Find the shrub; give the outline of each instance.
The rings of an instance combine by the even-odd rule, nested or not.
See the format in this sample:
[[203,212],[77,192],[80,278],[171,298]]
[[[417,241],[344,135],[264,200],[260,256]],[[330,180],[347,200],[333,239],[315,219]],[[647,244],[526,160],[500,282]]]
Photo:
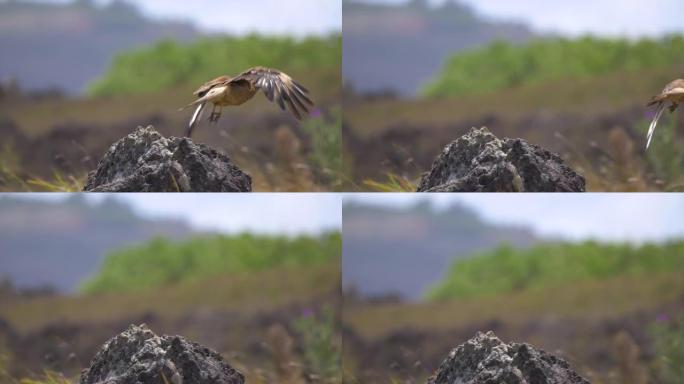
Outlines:
[[229,236],[200,237],[177,243],[163,238],[157,238],[141,245],[115,251],[107,256],[98,274],[84,283],[81,289],[84,293],[120,292],[157,287],[199,277],[203,277],[229,273],[240,273],[257,271],[278,266],[307,266],[321,264],[339,257],[341,252],[341,237],[339,232],[331,232],[317,237],[309,236],[289,237],[245,234]]
[[547,284],[605,278],[627,274],[641,274],[653,272],[680,270],[684,269],[684,241],[671,242],[663,245],[648,244],[641,246],[634,246],[626,244],[603,244],[591,241],[577,244],[563,243],[537,245],[528,249],[515,249],[507,245],[503,245],[493,250],[477,254],[465,259],[459,259],[453,262],[445,278],[428,292],[428,297],[432,299],[444,299],[504,293]]
[[189,83],[201,84],[211,78],[224,74],[237,74],[244,70],[257,65],[268,66],[290,71],[304,71],[316,68],[335,68],[339,66],[341,55],[341,39],[338,34],[325,38],[312,37],[301,40],[286,38],[251,35],[244,37],[222,37],[202,39],[190,44],[182,44],[171,41],[162,41],[151,47],[123,53],[116,56],[108,72],[90,86],[89,93],[93,95],[111,95],[158,91],[182,84]]
[[580,77],[598,75],[620,70],[636,71],[648,68],[665,67],[684,62],[684,36],[674,35],[657,40],[645,39],[637,41],[588,37],[573,40],[564,38],[535,40],[522,46],[502,41],[494,42],[485,47],[453,55],[448,60],[443,70],[423,90],[424,95],[436,97],[453,96],[472,93],[483,93],[527,83],[537,82],[566,77]]

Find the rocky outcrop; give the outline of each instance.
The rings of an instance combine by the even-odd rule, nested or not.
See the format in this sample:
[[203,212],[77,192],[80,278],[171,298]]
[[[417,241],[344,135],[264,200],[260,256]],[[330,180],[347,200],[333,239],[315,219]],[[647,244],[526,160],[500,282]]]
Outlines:
[[195,144],[188,138],[164,137],[151,126],[142,127],[113,144],[99,162],[96,170],[90,172],[84,191],[101,192],[251,192],[251,177],[235,166],[227,156],[202,144]]
[[473,128],[470,132],[449,144],[434,162],[430,171],[423,175],[417,192],[585,192],[585,179],[567,166],[559,156],[542,148],[520,139],[499,139],[489,132],[485,126],[479,129]]
[[567,362],[555,356],[535,348],[528,344],[504,343],[491,332],[486,333],[479,333],[473,338],[453,349],[442,363],[435,374],[428,379],[428,384],[576,384],[588,384],[590,383],[573,371]]
[[228,365],[219,354],[208,348],[186,340],[180,336],[157,336],[144,325],[138,326],[131,325],[129,329],[107,341],[93,359],[90,366],[82,372],[79,384],[244,384],[244,376]]

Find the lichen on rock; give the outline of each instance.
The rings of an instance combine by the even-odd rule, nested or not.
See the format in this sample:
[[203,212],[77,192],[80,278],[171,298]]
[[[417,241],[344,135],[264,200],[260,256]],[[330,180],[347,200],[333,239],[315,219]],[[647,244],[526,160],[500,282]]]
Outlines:
[[585,181],[583,177],[567,166],[559,156],[538,146],[529,143],[521,139],[498,139],[485,126],[479,129],[473,128],[466,134],[447,145],[432,165],[431,170],[423,175],[418,188],[417,192],[585,192]]
[[452,350],[433,376],[428,379],[428,384],[588,384],[590,383],[572,370],[566,361],[541,350],[536,349],[530,345],[514,343],[507,344],[498,339],[491,331],[486,333],[479,332],[476,336]]
[[127,330],[107,341],[93,359],[90,366],[81,373],[80,384],[244,384],[244,376],[229,365],[217,352],[196,343],[191,342],[180,336],[158,336],[144,325],[139,326],[131,325]]
[[89,174],[84,191],[101,192],[251,192],[251,177],[233,164],[229,157],[222,153],[201,144],[195,144],[190,138],[164,137],[151,126],[141,127],[112,145],[99,162],[97,168]]

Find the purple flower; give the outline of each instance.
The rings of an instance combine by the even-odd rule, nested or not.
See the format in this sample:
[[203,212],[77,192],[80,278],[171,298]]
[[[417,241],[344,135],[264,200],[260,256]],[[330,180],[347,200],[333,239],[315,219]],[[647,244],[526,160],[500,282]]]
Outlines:
[[305,308],[302,312],[302,316],[306,318],[308,318],[313,317],[314,313],[314,311],[310,308]]
[[666,313],[662,313],[657,316],[656,321],[659,323],[665,323],[669,322],[670,318],[669,317]]
[[318,118],[322,116],[322,112],[320,108],[315,108],[311,111],[310,116],[310,117],[314,118]]

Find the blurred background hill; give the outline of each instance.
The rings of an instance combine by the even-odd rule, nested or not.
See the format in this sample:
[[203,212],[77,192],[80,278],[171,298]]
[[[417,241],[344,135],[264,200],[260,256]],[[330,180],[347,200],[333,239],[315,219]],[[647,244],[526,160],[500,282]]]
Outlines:
[[[77,382],[78,375],[105,341],[133,324],[145,323],[160,334],[179,334],[216,350],[255,383],[278,382],[305,383],[313,379],[326,383],[340,383],[340,308],[341,198],[268,194],[225,199],[220,196],[128,196],[70,198],[60,195],[0,199],[3,235],[0,239],[2,251],[0,294],[0,382],[17,382],[20,378],[49,382],[49,371],[66,379],[65,383]],[[288,205],[277,214],[271,207]]]
[[449,1],[434,7],[426,0],[412,0],[402,4],[373,3],[356,0],[343,0],[344,19],[343,64],[343,74],[346,86],[359,93],[370,94],[390,93],[406,97],[414,96],[421,85],[430,79],[448,57],[455,52],[483,45],[498,39],[504,39],[514,42],[525,42],[536,35],[522,23],[486,20],[465,4]]
[[117,0],[100,7],[94,0],[81,0],[70,3],[49,3],[11,0],[0,2],[0,50],[4,58],[0,62],[0,72],[6,82],[11,79],[27,91],[42,91],[53,89],[71,95],[76,95],[84,91],[87,84],[105,73],[116,54],[166,39],[181,41],[192,41],[201,34],[191,23],[153,20],[140,13],[139,9],[124,1]]
[[0,254],[0,278],[9,279],[17,289],[52,288],[61,293],[73,292],[80,282],[97,271],[106,255],[114,249],[129,246],[159,236],[180,240],[196,232],[185,221],[170,219],[152,220],[141,217],[123,202],[111,198],[93,205],[87,202],[83,197],[73,196],[64,203],[57,204],[45,201],[35,201],[3,196],[0,200],[0,241],[3,250]]
[[[341,53],[341,0],[300,0],[294,5],[302,10],[283,19],[284,4],[268,0],[248,4],[238,1],[216,2],[204,0],[193,3],[162,3],[146,0],[14,0],[0,2],[0,124],[3,145],[0,151],[0,188],[7,191],[80,189],[87,173],[112,143],[142,125],[152,125],[165,136],[183,135],[192,111],[177,111],[193,99],[192,92],[203,83],[221,75],[236,75],[251,67],[260,65],[275,67],[289,74],[309,89],[316,106],[311,116],[300,123],[260,95],[240,108],[227,108],[220,123],[197,130],[194,141],[211,144],[224,152],[253,176],[255,190],[332,190],[340,187],[341,162],[339,152],[340,133]],[[223,15],[237,17],[227,24]],[[277,15],[278,22],[266,21]]]
[[344,214],[343,286],[344,290],[344,372],[346,379],[367,382],[422,382],[436,369],[449,351],[479,331],[491,330],[506,340],[527,342],[561,356],[592,383],[678,383],[681,371],[679,357],[684,351],[681,344],[684,327],[684,287],[681,278],[684,267],[684,222],[674,213],[684,207],[682,196],[663,197],[647,194],[513,196],[499,194],[437,195],[428,197],[405,194],[359,194],[345,199]]
[[[372,297],[388,297],[394,295],[401,298],[415,300],[423,296],[426,288],[437,279],[441,278],[455,256],[467,255],[499,243],[505,243],[516,246],[528,246],[538,240],[529,228],[499,225],[482,220],[470,207],[459,204],[455,204],[443,210],[434,210],[427,199],[408,207],[386,207],[353,202],[344,206],[344,221],[343,234],[345,247],[343,261],[343,286],[361,295]],[[421,255],[420,260],[416,260],[416,255]]]
[[347,187],[355,190],[412,189],[443,147],[473,127],[486,126],[498,137],[522,138],[560,154],[571,166],[585,176],[589,191],[643,191],[679,190],[683,187],[681,171],[683,160],[680,110],[660,121],[654,148],[645,153],[645,133],[654,111],[644,105],[669,82],[681,76],[684,65],[682,46],[684,29],[671,12],[681,13],[684,9],[681,2],[661,0],[652,6],[611,1],[599,3],[582,1],[552,6],[542,1],[526,0],[514,6],[503,2],[460,0],[438,1],[380,0],[350,0],[344,2],[345,34],[344,49],[345,113],[343,125],[344,153],[346,159]]

